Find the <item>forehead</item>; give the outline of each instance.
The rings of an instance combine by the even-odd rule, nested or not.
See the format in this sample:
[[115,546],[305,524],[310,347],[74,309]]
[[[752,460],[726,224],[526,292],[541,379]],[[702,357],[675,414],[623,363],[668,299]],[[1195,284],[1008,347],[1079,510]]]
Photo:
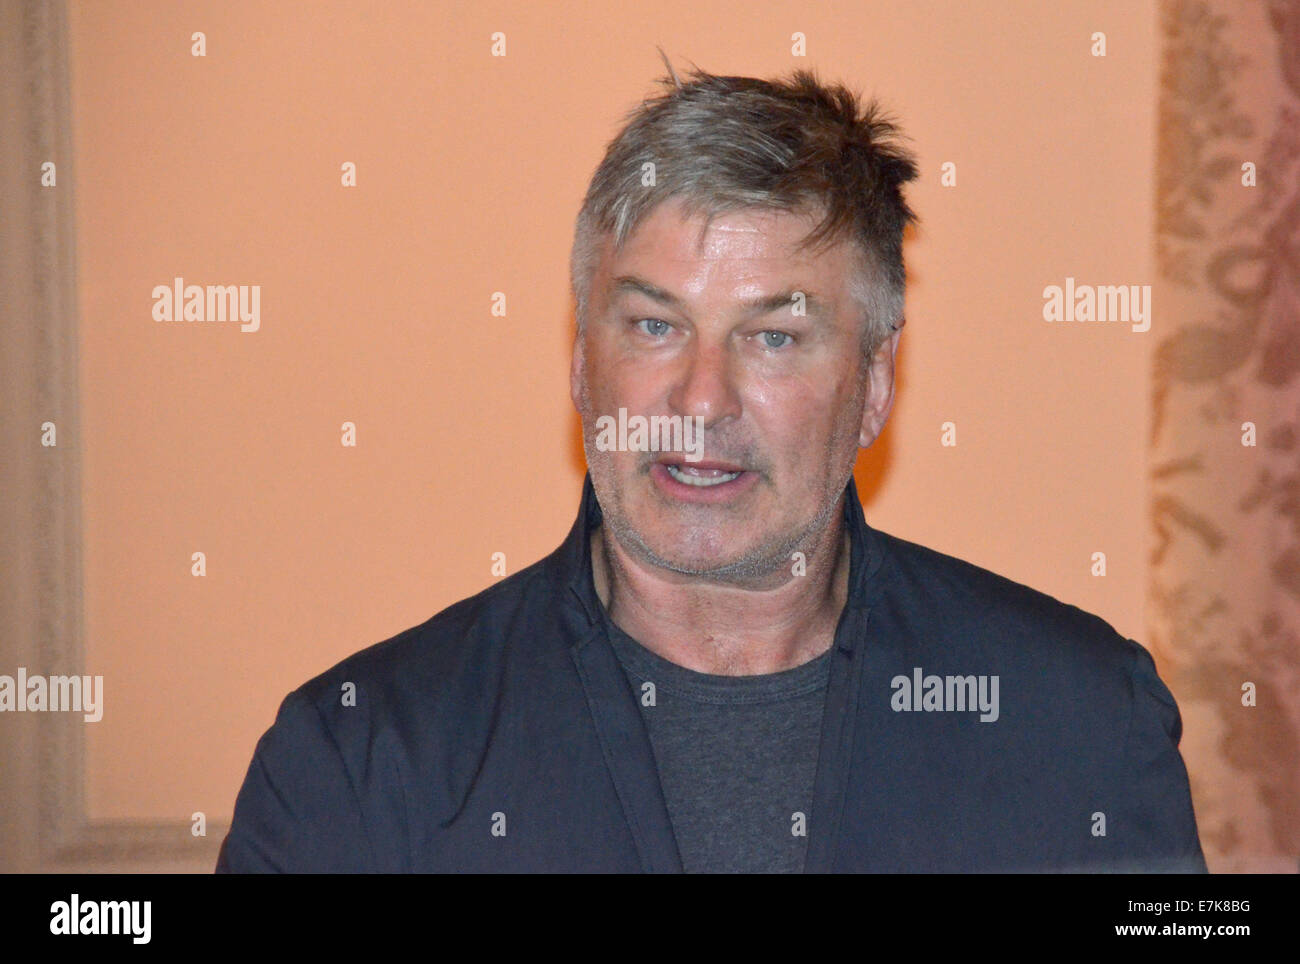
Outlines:
[[721,282],[821,282],[820,288],[840,288],[852,266],[852,246],[841,239],[813,250],[802,243],[819,221],[815,212],[796,213],[750,208],[717,214],[710,220],[703,214],[688,213],[680,200],[672,199],[659,205],[640,221],[621,249],[615,249],[612,238],[607,238],[601,264],[605,282],[630,270],[655,273],[664,283],[699,289]]

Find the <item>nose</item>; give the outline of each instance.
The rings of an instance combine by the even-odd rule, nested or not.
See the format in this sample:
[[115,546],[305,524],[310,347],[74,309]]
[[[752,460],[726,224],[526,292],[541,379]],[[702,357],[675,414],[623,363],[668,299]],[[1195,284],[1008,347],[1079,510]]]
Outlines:
[[725,344],[709,344],[697,339],[683,356],[683,367],[668,398],[673,413],[689,417],[702,416],[705,427],[712,427],[726,419],[739,417],[741,410],[741,400],[736,381],[734,366],[735,359]]

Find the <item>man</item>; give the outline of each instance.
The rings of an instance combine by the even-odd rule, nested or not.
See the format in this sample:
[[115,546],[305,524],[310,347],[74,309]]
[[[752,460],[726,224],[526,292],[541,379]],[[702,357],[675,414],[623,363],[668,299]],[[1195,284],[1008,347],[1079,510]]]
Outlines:
[[576,525],[555,554],[390,640],[358,653],[290,694],[256,749],[217,868],[221,871],[1004,871],[1205,870],[1179,744],[1180,714],[1146,651],[1097,617],[979,568],[868,527],[852,480],[856,453],[879,436],[893,403],[893,364],[903,325],[902,231],[913,218],[900,190],[917,169],[876,109],[802,71],[780,83],[696,73],[638,109],[597,169],[578,220],[572,264],[578,323],[570,381],[590,465]]

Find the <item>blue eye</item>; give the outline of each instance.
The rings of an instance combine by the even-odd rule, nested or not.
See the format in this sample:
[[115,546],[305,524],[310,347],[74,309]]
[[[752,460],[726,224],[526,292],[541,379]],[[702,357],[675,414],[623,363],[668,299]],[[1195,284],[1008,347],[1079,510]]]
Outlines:
[[[785,332],[775,331],[765,331],[760,334],[763,336],[763,346],[770,349],[779,349],[784,347],[793,340],[791,336]],[[773,336],[782,340],[774,341]]]
[[635,323],[639,326],[651,326],[649,327],[642,327],[641,330],[650,335],[657,337],[667,334],[671,327],[668,323],[657,319],[642,319]]

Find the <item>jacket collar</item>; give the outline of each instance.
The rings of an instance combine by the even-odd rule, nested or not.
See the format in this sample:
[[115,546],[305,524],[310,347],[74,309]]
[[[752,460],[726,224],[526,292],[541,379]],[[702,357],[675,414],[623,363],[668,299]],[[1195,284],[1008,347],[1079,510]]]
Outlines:
[[[589,537],[592,528],[601,522],[601,512],[588,474],[585,479],[580,513],[567,539],[552,557],[558,577],[564,582],[565,610],[570,624],[570,650],[599,738],[605,762],[619,798],[643,869],[648,872],[679,872],[684,868],[659,780],[653,749],[636,700],[607,637],[612,624],[595,592]],[[850,535],[850,584],[846,604],[837,626],[820,738],[811,819],[825,830],[810,837],[804,871],[825,873],[835,867],[836,846],[851,768],[857,703],[867,652],[856,652],[865,636],[869,611],[883,580],[874,577],[883,562],[884,540],[866,524],[854,481],[848,480],[843,515]]]
[[[605,618],[603,606],[595,590],[590,547],[590,533],[602,520],[602,512],[588,471],[585,477],[578,515],[567,537],[556,553],[557,574],[566,586],[566,602],[577,605],[589,626],[598,624]],[[879,569],[884,557],[883,541],[879,533],[867,524],[854,479],[851,475],[845,490],[843,518],[850,537],[850,574],[846,609],[864,608],[873,600],[879,589],[878,581],[872,578]]]

